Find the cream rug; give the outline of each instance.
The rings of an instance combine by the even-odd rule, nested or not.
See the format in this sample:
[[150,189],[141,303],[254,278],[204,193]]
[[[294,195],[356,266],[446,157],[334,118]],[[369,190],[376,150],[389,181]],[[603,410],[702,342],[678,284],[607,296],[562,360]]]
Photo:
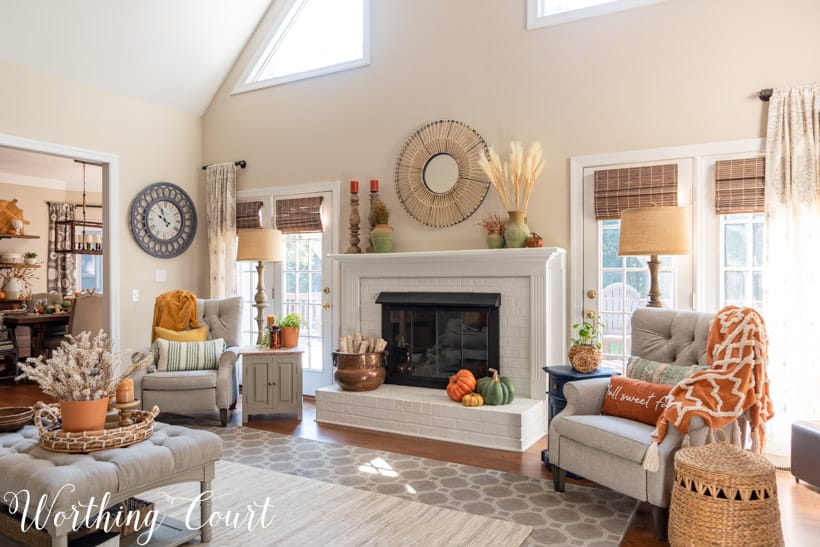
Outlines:
[[[211,545],[249,546],[276,545],[390,546],[412,545],[427,546],[518,546],[529,536],[533,527],[437,507],[396,497],[256,468],[232,462],[220,461],[217,466],[214,484],[213,513],[222,520],[214,526]],[[199,484],[187,483],[156,489],[139,497],[153,501],[162,513],[184,521],[191,500],[199,494]],[[266,528],[260,525],[261,507],[267,503],[269,507],[265,519]],[[253,520],[241,521],[253,511]],[[197,524],[199,512],[198,507],[193,514]],[[252,531],[247,528],[249,523],[256,526]]]

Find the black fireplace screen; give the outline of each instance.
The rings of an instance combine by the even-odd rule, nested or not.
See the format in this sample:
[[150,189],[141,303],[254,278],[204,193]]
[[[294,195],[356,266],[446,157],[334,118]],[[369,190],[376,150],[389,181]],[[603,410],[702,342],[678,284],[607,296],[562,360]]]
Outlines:
[[388,383],[428,387],[446,387],[450,376],[462,368],[469,369],[478,377],[487,376],[489,367],[499,369],[499,317],[500,293],[381,293],[375,302],[382,304],[382,335],[388,342],[386,363]]

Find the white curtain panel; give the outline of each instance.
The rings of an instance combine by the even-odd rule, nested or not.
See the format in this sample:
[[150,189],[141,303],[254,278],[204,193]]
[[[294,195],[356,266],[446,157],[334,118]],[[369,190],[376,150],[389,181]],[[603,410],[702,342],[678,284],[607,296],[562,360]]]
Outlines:
[[236,295],[235,272],[236,244],[236,166],[232,162],[211,165],[206,168],[207,186],[207,208],[208,240],[210,271],[210,298],[222,298]]
[[769,369],[771,394],[776,416],[769,422],[766,452],[775,455],[788,455],[790,451],[790,431],[792,421],[820,416],[820,345],[817,340],[820,329],[820,85],[775,90],[769,103],[766,154],[765,197],[767,257],[766,261],[765,316],[769,338]]

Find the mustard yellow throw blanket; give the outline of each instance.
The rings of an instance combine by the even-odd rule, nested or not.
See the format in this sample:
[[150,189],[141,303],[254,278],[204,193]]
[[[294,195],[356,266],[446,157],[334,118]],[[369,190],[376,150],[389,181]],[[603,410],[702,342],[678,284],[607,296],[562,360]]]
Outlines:
[[768,362],[767,348],[768,343],[764,321],[758,312],[751,308],[739,308],[735,306],[727,306],[720,311],[712,323],[707,341],[707,361],[711,366],[710,370],[699,371],[675,385],[667,397],[667,406],[659,418],[653,441],[644,459],[644,468],[651,471],[658,470],[658,445],[665,437],[669,424],[674,425],[683,435],[688,435],[690,420],[695,416],[701,417],[711,431],[718,430],[734,422],[733,442],[739,443],[740,431],[736,419],[746,412],[753,442],[752,449],[761,454],[765,439],[765,422],[773,416],[772,404],[769,396],[769,382],[766,370]]
[[155,327],[160,327],[177,331],[193,328],[198,328],[200,324],[197,318],[197,308],[196,297],[193,293],[183,290],[175,290],[163,293],[157,297],[155,303],[151,337],[152,342],[156,339]]

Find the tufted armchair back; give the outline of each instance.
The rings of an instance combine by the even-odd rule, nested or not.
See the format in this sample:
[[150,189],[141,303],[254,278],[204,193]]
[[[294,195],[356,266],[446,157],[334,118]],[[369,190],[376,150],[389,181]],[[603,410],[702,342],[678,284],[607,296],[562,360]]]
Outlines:
[[199,321],[208,326],[211,339],[224,338],[228,347],[239,346],[241,337],[241,317],[243,305],[242,298],[238,296],[220,299],[197,299],[197,314]]
[[639,308],[632,314],[632,355],[663,363],[671,363],[678,366],[707,365],[706,347],[708,333],[714,314],[708,313],[651,308]]

